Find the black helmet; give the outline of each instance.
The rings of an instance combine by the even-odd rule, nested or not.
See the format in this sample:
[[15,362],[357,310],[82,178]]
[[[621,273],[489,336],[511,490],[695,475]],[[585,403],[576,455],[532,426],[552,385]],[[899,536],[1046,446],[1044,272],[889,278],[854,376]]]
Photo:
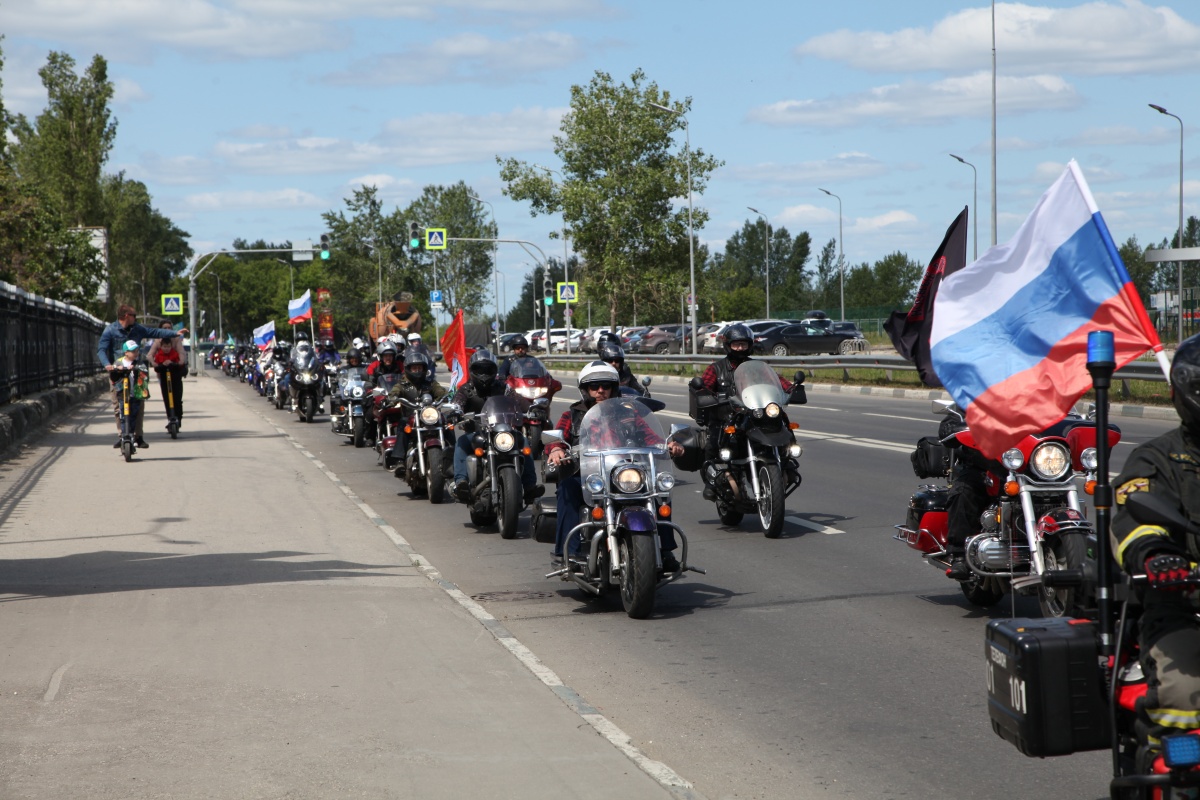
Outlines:
[[434,365],[430,356],[419,350],[411,349],[405,358],[404,367],[405,375],[411,383],[423,383],[432,373]]
[[305,332],[301,330],[296,333],[295,338],[297,343],[309,341],[309,335]]
[[335,344],[333,339],[327,337],[322,339],[320,343],[320,347],[322,350],[331,352],[335,350]]
[[384,355],[389,354],[395,357],[399,354],[395,344],[389,341],[384,341],[378,348],[377,354],[381,361]]
[[597,351],[598,358],[602,361],[612,364],[617,367],[618,371],[624,362],[625,354],[621,347],[617,344],[610,340],[605,340],[599,344]]
[[[724,351],[732,362],[739,363],[749,358],[750,351],[753,346],[753,335],[749,327],[741,323],[736,323],[729,326],[724,333]],[[746,349],[741,351],[734,351],[731,346],[735,342],[746,342]]]
[[610,343],[620,347],[621,343],[619,337],[613,332],[605,330],[599,334],[596,340],[597,352],[605,343]]
[[[346,359],[347,363],[356,359],[361,363],[363,359],[362,352],[356,347],[350,347],[346,354]],[[357,366],[352,364],[351,364],[351,366]]]
[[272,353],[273,357],[277,359],[285,359],[287,355],[287,349],[283,344],[278,344],[273,348]]
[[520,347],[528,350],[529,344],[526,338],[523,334],[516,335],[510,340],[509,345],[510,349],[514,350]]
[[469,359],[468,370],[472,379],[480,386],[487,386],[496,378],[498,371],[498,364],[493,354],[487,348],[482,348],[475,351]]
[[1200,435],[1200,335],[1194,335],[1183,342],[1177,350],[1171,365],[1170,373],[1171,395],[1174,406],[1180,417],[1183,427],[1196,435]]

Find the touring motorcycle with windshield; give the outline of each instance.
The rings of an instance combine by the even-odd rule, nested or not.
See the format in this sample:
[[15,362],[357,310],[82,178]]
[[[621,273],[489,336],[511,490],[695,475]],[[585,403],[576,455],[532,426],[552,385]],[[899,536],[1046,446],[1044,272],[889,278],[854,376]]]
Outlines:
[[472,524],[482,527],[497,524],[502,538],[515,538],[518,519],[523,506],[522,474],[525,466],[525,458],[531,451],[522,431],[531,402],[520,396],[502,395],[487,398],[478,414],[464,415],[456,427],[460,436],[469,436],[471,447],[467,462],[467,477],[472,497],[470,512]]
[[[580,523],[567,534],[583,539],[579,557],[568,556],[566,567],[546,576],[573,582],[590,595],[601,596],[618,589],[624,610],[632,618],[646,618],[653,610],[657,589],[680,578],[688,570],[700,573],[705,571],[688,565],[688,536],[672,520],[671,491],[676,481],[667,452],[667,438],[651,410],[639,400],[623,397],[596,403],[581,419],[577,444],[571,448],[570,463],[579,469],[584,501]],[[665,528],[674,529],[680,544],[679,569],[668,573],[662,568],[660,531]],[[563,433],[556,430],[542,432],[543,444],[563,442]],[[681,431],[685,426],[672,426],[672,435]]]
[[351,366],[337,371],[333,390],[330,400],[331,410],[330,417],[332,432],[350,438],[356,448],[362,448],[365,444],[368,424],[367,411],[367,403],[370,399],[371,384],[365,366]]
[[733,374],[733,391],[724,398],[704,388],[698,377],[690,383],[690,415],[698,421],[723,420],[718,429],[717,459],[703,464],[706,483],[713,488],[717,513],[722,523],[730,526],[739,524],[746,513],[756,513],[766,538],[779,538],[784,523],[785,501],[801,484],[798,460],[803,451],[793,432],[796,426],[788,421],[784,408],[790,404],[800,405],[807,402],[803,385],[804,373],[797,373],[790,395],[782,389],[778,375],[765,362],[752,360],[742,363]]
[[289,396],[292,406],[303,422],[309,423],[313,422],[321,405],[323,370],[316,358],[316,354],[310,344],[300,343],[291,352]]
[[529,355],[514,357],[510,360],[506,385],[515,395],[530,401],[530,407],[523,416],[523,433],[530,444],[532,455],[535,459],[541,457],[543,446],[540,436],[541,432],[552,427],[549,421],[550,405],[557,391],[561,390],[562,384],[551,376],[549,372],[539,359]]

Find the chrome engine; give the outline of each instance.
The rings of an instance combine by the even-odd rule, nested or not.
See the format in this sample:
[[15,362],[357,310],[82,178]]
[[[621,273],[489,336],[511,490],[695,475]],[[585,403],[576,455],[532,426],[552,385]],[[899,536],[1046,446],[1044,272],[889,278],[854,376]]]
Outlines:
[[979,573],[1002,574],[1027,571],[1030,562],[1028,548],[1023,544],[1015,545],[1001,537],[1000,533],[983,533],[967,539],[965,547],[965,557],[971,569]]

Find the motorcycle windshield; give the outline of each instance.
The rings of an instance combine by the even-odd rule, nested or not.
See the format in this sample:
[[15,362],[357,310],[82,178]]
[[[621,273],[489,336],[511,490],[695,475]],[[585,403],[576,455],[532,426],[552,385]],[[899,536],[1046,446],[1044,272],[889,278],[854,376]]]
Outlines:
[[403,376],[397,373],[391,373],[389,374],[378,374],[374,376],[376,385],[388,392],[397,384],[399,383]]
[[781,387],[779,378],[772,368],[762,361],[751,360],[739,365],[734,373],[734,385],[735,391],[742,404],[748,409],[764,409],[769,403],[776,403],[782,407],[787,403],[787,397]]
[[293,367],[298,370],[310,370],[314,368],[316,363],[315,353],[310,349],[298,347],[292,353],[291,360]]
[[513,357],[509,367],[509,377],[526,380],[548,377],[549,373],[540,360],[533,356]]
[[339,391],[344,393],[346,389],[356,387],[362,387],[365,383],[367,379],[366,367],[348,367],[338,372],[337,378]]
[[[650,409],[636,399],[620,397],[599,402],[584,415],[579,428],[580,473],[584,478],[584,501],[592,502],[593,492],[589,485],[596,482],[592,476],[599,477],[599,484],[606,487],[605,492],[630,497],[654,493],[658,471],[668,469],[666,439],[663,428]],[[633,491],[618,491],[614,488],[615,474],[628,467],[639,467],[642,474],[641,486]]]
[[487,427],[494,427],[498,425],[506,425],[515,429],[521,427],[523,416],[529,405],[528,401],[521,398],[509,395],[487,397],[480,413],[480,418]]

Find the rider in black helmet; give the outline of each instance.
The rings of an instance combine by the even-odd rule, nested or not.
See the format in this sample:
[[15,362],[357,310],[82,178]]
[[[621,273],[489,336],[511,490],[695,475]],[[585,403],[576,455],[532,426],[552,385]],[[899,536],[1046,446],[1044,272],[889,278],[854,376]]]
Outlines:
[[1126,574],[1146,574],[1148,583],[1142,598],[1141,643],[1140,659],[1150,688],[1138,707],[1141,726],[1151,742],[1200,727],[1200,674],[1195,667],[1200,661],[1200,632],[1195,595],[1185,586],[1171,584],[1195,572],[1200,554],[1200,537],[1187,532],[1137,520],[1125,505],[1130,495],[1141,491],[1160,497],[1195,524],[1200,524],[1200,336],[1192,336],[1179,346],[1170,369],[1171,398],[1182,423],[1176,428],[1135,448],[1115,483],[1116,512],[1111,527],[1112,550]]
[[611,339],[607,339],[598,343],[597,354],[600,360],[614,367],[620,377],[619,383],[621,388],[631,388],[643,397],[646,393],[645,387],[638,383],[630,368],[625,364],[625,355],[623,349]]
[[513,355],[505,359],[501,364],[499,368],[498,377],[501,382],[505,382],[508,377],[511,364],[514,359],[525,357],[528,354],[529,344],[526,338],[523,334],[518,334],[509,342],[509,346],[513,353]]

